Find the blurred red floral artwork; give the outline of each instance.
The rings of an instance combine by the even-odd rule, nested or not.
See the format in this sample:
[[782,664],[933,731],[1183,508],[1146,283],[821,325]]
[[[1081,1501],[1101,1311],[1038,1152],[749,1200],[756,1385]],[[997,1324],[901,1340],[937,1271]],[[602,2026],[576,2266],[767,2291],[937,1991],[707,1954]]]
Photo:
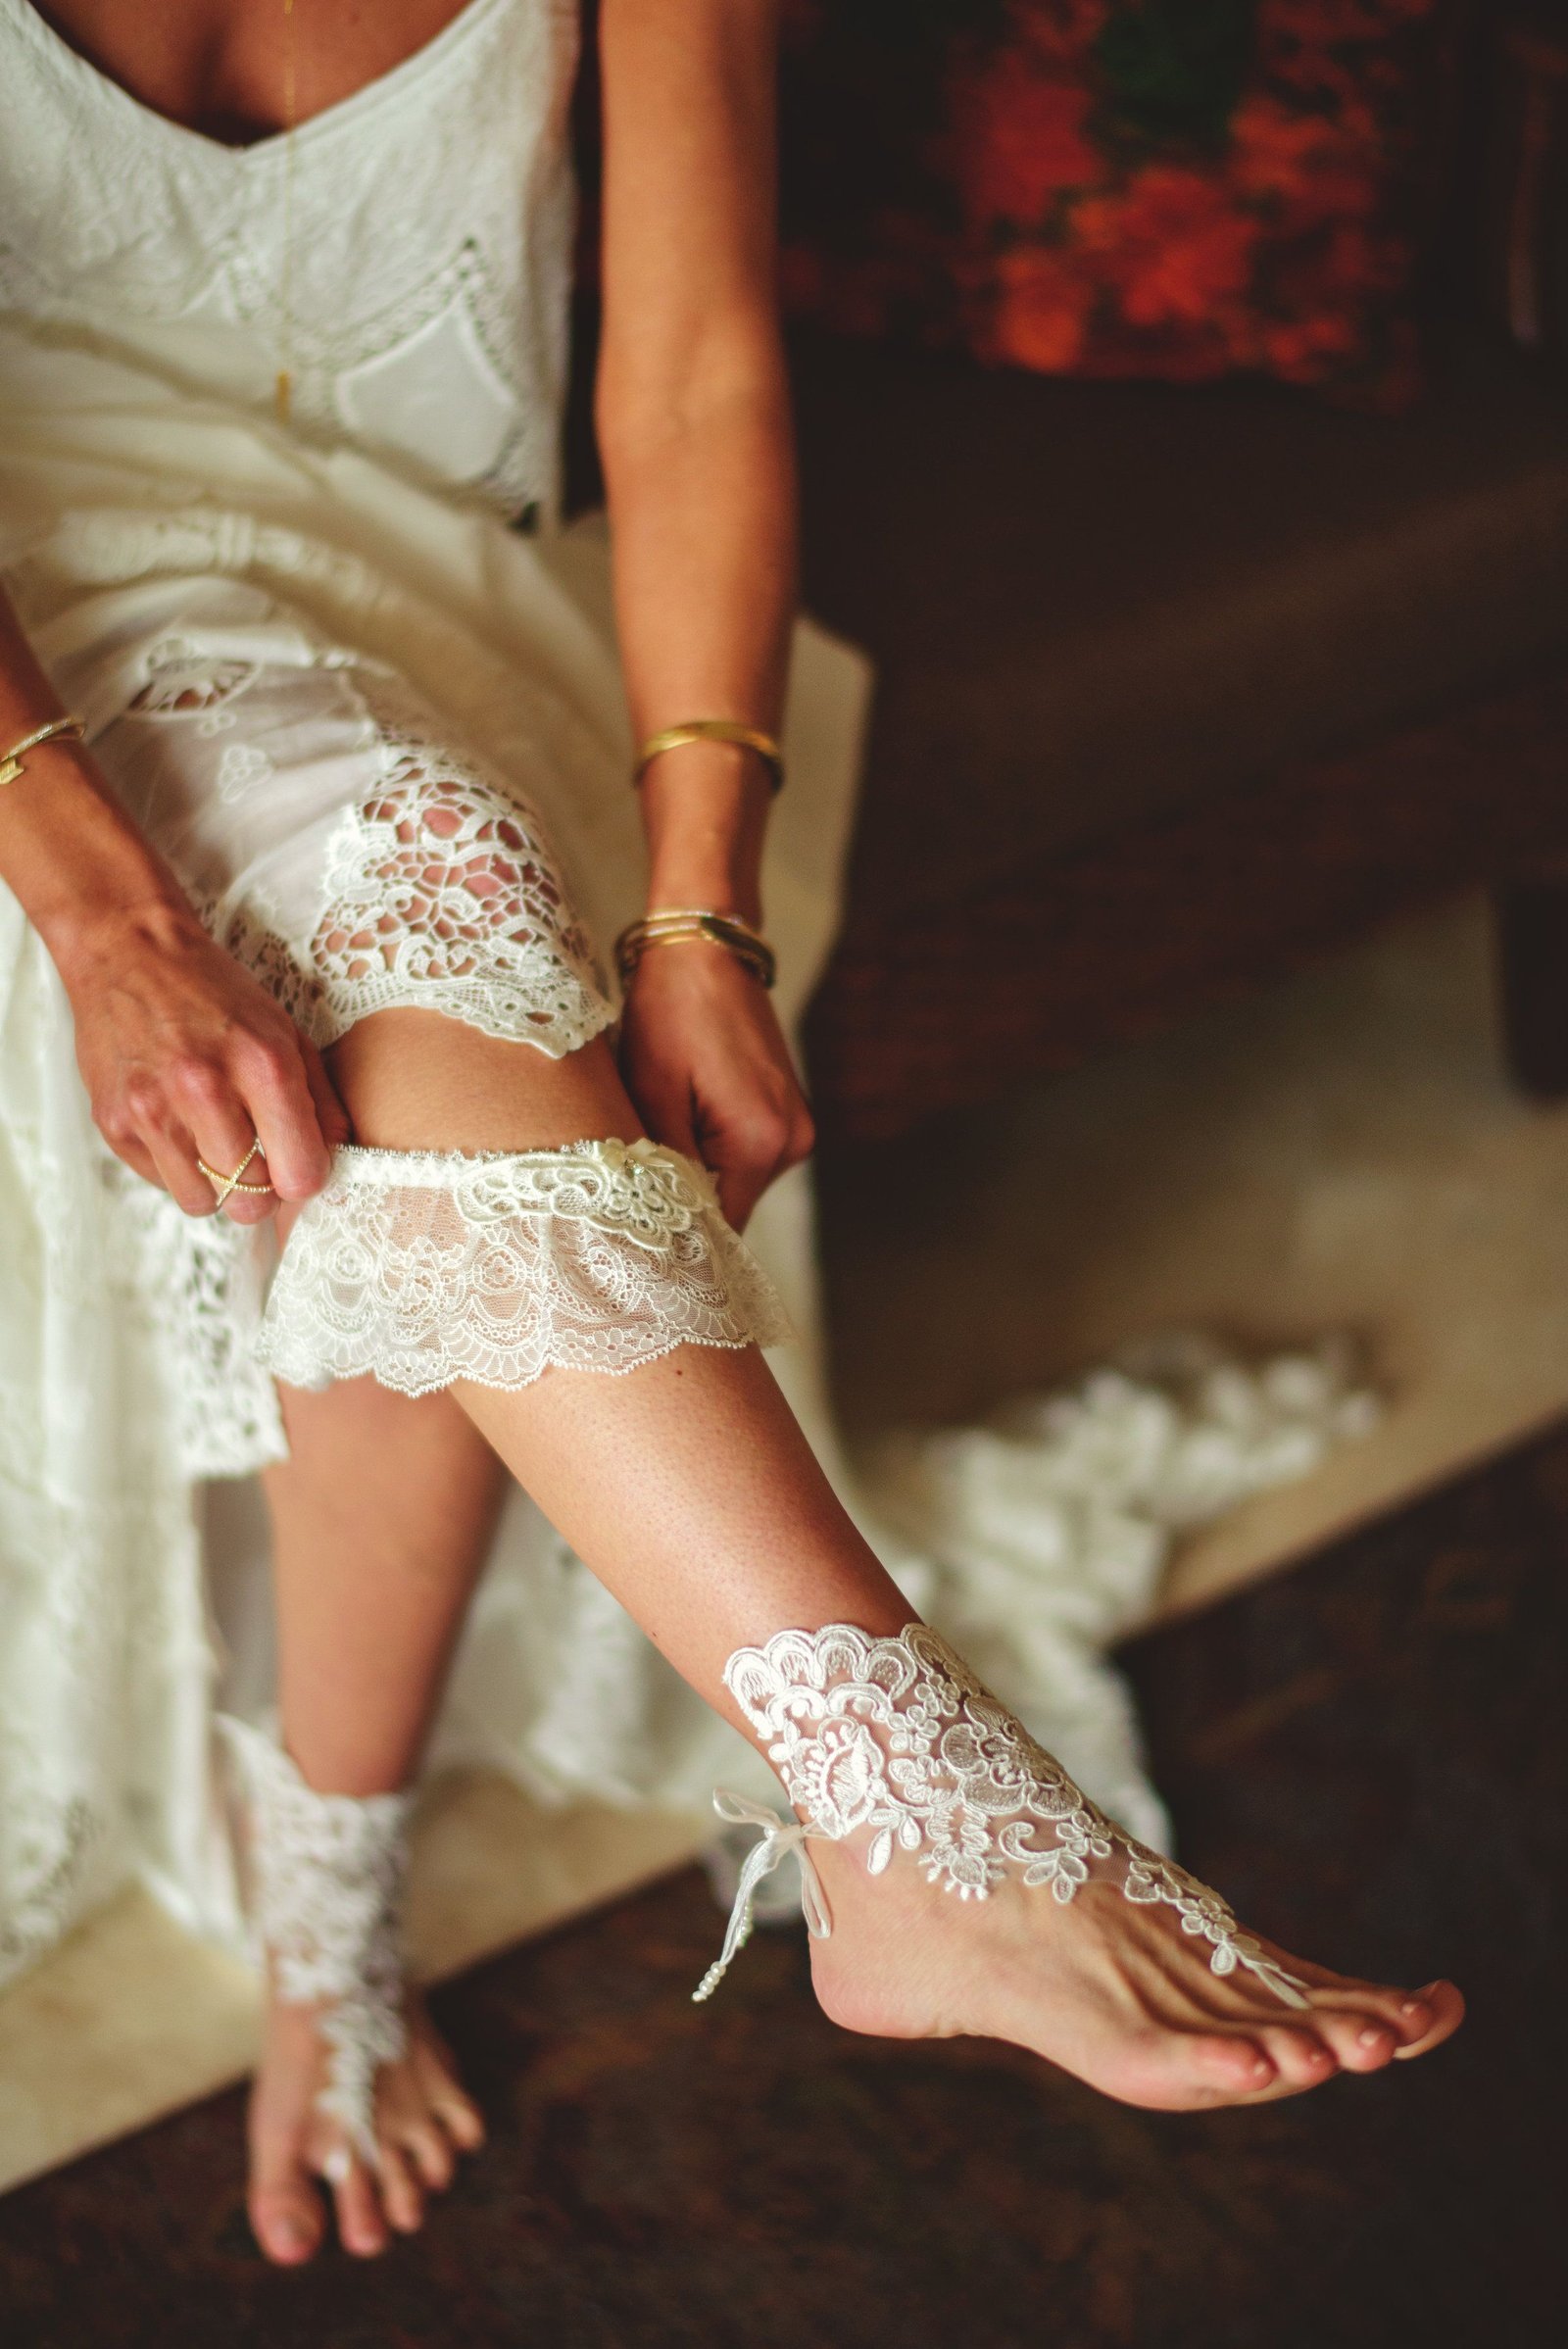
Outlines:
[[1405,405],[1419,383],[1411,290],[1421,224],[1423,128],[1430,108],[1443,0],[788,0],[785,89],[785,287],[791,310],[840,330],[961,346],[983,360],[1050,371],[1199,381],[1236,370],[1259,371],[1381,408]]

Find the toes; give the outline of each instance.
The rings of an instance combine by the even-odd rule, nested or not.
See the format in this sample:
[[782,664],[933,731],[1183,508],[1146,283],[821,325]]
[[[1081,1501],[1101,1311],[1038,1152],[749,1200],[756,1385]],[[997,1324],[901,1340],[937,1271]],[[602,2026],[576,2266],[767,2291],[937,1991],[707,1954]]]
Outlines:
[[248,2200],[250,2223],[257,2241],[265,2256],[278,2265],[293,2266],[309,2260],[319,2246],[323,2227],[322,2216],[318,2198],[302,2173],[288,2179],[254,2184]]
[[1403,2042],[1395,2052],[1398,2061],[1428,2052],[1452,2035],[1465,2016],[1464,1998],[1454,1983],[1440,1980],[1400,2001],[1400,2015]]
[[417,2055],[419,2081],[429,2107],[452,2143],[461,2151],[474,2151],[484,2142],[484,2125],[478,2109],[457,2081],[455,2063],[442,2041],[426,2024],[426,2035],[419,2041]]
[[341,2176],[334,2176],[331,2181],[336,2209],[339,2234],[345,2250],[357,2257],[374,2257],[386,2250],[390,2239],[386,2220],[373,2179],[358,2158],[343,2163]]
[[415,2173],[431,2191],[444,2191],[451,2183],[455,2171],[455,2161],[451,2142],[441,2126],[433,2120],[406,2126],[401,2138],[403,2150],[411,2160]]
[[1217,2100],[1231,2101],[1256,2094],[1273,2084],[1278,2075],[1275,2064],[1259,2041],[1238,2034],[1196,2035],[1186,2041],[1184,2052],[1201,2085]]
[[387,2219],[398,2231],[408,2234],[418,2229],[424,2217],[424,2196],[408,2156],[396,2146],[382,2145],[379,2157],[379,2176],[382,2199]]
[[1320,2011],[1314,2018],[1316,2030],[1342,2069],[1364,2074],[1381,2069],[1392,2061],[1401,2041],[1392,2026],[1369,2011]]
[[477,2108],[462,2089],[449,2080],[443,2080],[431,2096],[432,2106],[450,2138],[460,2150],[466,2152],[477,2150],[483,2144],[485,2133],[483,2120]]
[[1317,2030],[1271,2024],[1257,2033],[1262,2045],[1274,2064],[1280,2080],[1291,2087],[1303,2088],[1314,2086],[1332,2077],[1338,2069],[1337,2058]]

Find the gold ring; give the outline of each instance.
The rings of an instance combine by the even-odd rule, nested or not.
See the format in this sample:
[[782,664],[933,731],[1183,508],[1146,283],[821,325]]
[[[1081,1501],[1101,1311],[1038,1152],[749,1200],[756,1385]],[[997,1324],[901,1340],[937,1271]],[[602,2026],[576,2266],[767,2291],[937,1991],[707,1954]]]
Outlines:
[[214,1186],[220,1207],[235,1192],[263,1196],[272,1193],[273,1187],[270,1183],[248,1183],[239,1179],[261,1152],[263,1146],[258,1135],[245,1156],[231,1175],[220,1174],[198,1156],[197,1163],[199,1169]]

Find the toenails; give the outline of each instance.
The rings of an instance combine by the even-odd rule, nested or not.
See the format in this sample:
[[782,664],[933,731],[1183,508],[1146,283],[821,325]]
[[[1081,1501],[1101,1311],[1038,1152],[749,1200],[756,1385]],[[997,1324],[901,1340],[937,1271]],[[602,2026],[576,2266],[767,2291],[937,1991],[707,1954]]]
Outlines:
[[319,2247],[321,2228],[319,2218],[313,2220],[298,2212],[253,2206],[250,2215],[252,2230],[258,2245],[266,2257],[275,2264],[289,2266],[302,2264],[310,2259]]
[[1453,1983],[1442,1979],[1406,1998],[1400,2006],[1403,2043],[1396,2048],[1396,2059],[1400,2060],[1424,2053],[1447,2039],[1465,2017],[1464,1998]]

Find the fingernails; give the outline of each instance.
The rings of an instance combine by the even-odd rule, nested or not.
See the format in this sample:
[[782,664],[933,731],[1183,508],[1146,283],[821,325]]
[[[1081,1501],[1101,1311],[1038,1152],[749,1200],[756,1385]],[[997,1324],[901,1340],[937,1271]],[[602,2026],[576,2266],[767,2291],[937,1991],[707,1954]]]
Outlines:
[[1273,2075],[1273,2066],[1260,2058],[1251,2068],[1251,2076],[1254,2081],[1260,2084],[1266,2083]]
[[1378,2045],[1384,2040],[1385,2034],[1381,2030],[1375,2027],[1367,2027],[1358,2032],[1358,2044],[1368,2048]]

